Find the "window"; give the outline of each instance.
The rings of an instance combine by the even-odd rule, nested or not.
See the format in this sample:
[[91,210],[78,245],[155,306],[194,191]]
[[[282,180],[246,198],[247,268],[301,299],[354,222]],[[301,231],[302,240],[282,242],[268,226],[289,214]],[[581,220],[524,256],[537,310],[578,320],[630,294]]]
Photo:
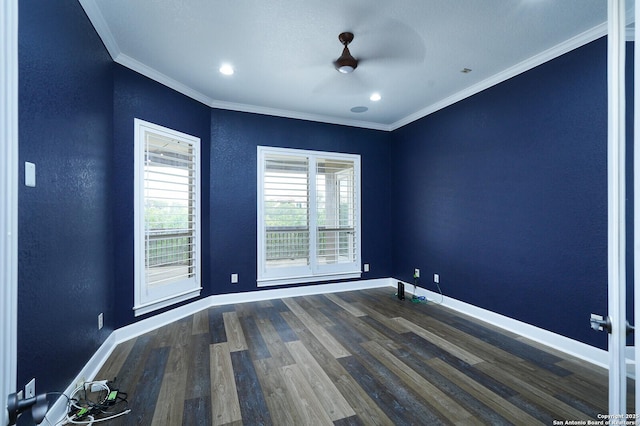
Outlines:
[[201,290],[200,277],[200,139],[195,137],[140,120],[135,118],[135,171],[134,175],[135,215],[135,294],[134,307],[135,315],[140,315],[199,295]]
[[277,148],[258,147],[258,286],[265,286],[325,280],[360,278],[360,156],[356,155]]

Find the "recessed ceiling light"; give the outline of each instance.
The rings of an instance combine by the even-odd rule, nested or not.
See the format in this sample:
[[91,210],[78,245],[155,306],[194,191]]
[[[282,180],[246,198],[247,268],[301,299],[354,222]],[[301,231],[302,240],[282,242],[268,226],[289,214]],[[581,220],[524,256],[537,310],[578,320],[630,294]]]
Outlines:
[[232,66],[228,64],[224,64],[219,68],[219,72],[223,74],[224,75],[232,75],[234,74],[234,70]]
[[374,93],[370,96],[370,100],[376,102],[380,100],[381,100],[381,96],[378,92]]
[[356,106],[350,109],[350,111],[354,113],[363,113],[367,111],[368,109],[368,107],[364,106]]

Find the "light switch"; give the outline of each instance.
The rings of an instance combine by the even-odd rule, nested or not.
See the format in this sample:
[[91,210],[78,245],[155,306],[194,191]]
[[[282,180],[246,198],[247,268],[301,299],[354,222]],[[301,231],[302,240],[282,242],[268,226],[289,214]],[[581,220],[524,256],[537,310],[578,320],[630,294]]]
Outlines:
[[31,187],[35,187],[36,185],[36,167],[34,163],[26,162],[25,163],[25,185]]
[[232,275],[231,273],[231,283],[238,283],[238,275],[237,273],[233,273]]

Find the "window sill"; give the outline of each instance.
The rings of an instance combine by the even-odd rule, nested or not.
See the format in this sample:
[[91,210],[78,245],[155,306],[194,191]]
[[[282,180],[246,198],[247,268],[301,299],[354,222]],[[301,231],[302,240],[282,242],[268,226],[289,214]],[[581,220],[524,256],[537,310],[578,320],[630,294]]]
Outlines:
[[328,274],[308,276],[282,277],[277,278],[257,279],[257,287],[268,287],[292,284],[296,284],[326,281],[361,278],[361,271],[354,272],[333,274]]
[[134,312],[134,316],[140,316],[172,305],[178,303],[200,296],[201,288],[198,288],[181,294],[150,302],[133,307]]

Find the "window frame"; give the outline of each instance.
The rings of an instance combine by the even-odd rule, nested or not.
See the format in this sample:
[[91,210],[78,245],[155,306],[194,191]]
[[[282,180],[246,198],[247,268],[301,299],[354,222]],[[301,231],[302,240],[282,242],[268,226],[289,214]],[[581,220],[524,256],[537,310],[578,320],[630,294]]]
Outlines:
[[[202,290],[201,281],[201,257],[202,249],[201,226],[201,171],[200,138],[136,118],[134,122],[134,304],[133,308],[135,316],[143,315],[168,306],[199,296]],[[170,138],[188,144],[193,150],[193,163],[195,172],[193,201],[195,205],[190,211],[195,215],[192,234],[195,241],[190,242],[193,246],[193,276],[156,288],[147,285],[145,249],[145,157],[146,153],[145,142],[148,134],[156,135],[162,138]]]
[[[361,158],[359,154],[354,154],[261,146],[257,146],[257,287],[265,287],[301,283],[362,278],[361,266]],[[308,201],[307,212],[309,216],[309,265],[305,267],[298,266],[277,268],[267,268],[266,261],[267,252],[266,243],[266,219],[264,189],[266,160],[268,156],[299,157],[304,157],[308,159]],[[353,176],[354,206],[353,225],[355,237],[354,261],[347,263],[320,264],[317,260],[317,236],[318,230],[317,217],[318,213],[316,193],[317,189],[316,177],[317,173],[317,160],[332,160],[353,162]]]

